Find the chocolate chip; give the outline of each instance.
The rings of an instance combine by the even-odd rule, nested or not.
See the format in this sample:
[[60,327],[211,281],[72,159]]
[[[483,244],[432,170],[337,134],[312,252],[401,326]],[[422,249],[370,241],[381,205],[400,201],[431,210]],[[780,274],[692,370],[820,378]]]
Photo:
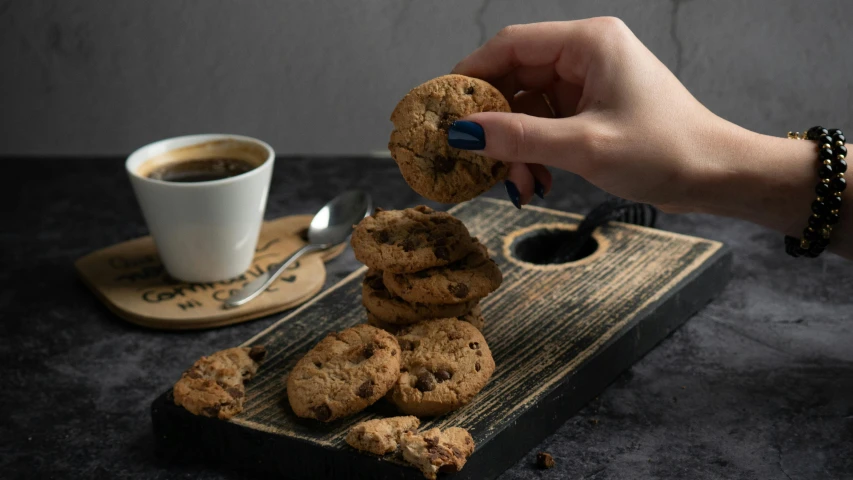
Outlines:
[[322,364],[321,362],[315,361],[314,364],[316,368],[322,368]]
[[465,298],[469,293],[469,288],[466,284],[462,283],[456,283],[458,284],[451,285],[448,289],[452,295],[458,298]]
[[465,94],[470,95],[472,95],[474,92],[474,87],[472,86],[470,86],[465,89]]
[[201,374],[197,369],[193,368],[186,372],[186,376],[193,379],[198,379],[203,378]]
[[434,246],[447,246],[447,245],[449,241],[447,237],[437,237],[432,240]]
[[400,245],[403,249],[406,252],[410,252],[414,250],[415,250],[416,246],[415,242],[412,237],[407,237]]
[[410,351],[414,349],[414,345],[412,341],[404,339],[400,339],[399,342],[401,349],[405,351]]
[[221,408],[221,405],[217,404],[218,405],[209,406],[202,409],[202,411],[205,415],[209,416],[214,417],[218,416],[218,414]]
[[427,371],[420,373],[417,377],[417,381],[415,387],[419,390],[423,392],[428,392],[434,390],[436,386],[436,382],[435,378],[432,373]]
[[374,290],[384,290],[385,286],[381,274],[376,276],[369,276],[365,278],[365,282],[367,286]]
[[244,397],[244,393],[239,389],[235,387],[230,387],[225,389],[226,391],[231,397],[236,399]]
[[260,345],[252,346],[247,355],[254,361],[259,362],[264,359],[267,353],[264,346]]
[[454,456],[455,456],[458,458],[462,458],[463,456],[462,452],[457,448],[455,446],[451,446],[451,450]]
[[452,172],[454,168],[456,163],[456,159],[452,157],[439,156],[434,159],[434,168],[437,173],[447,173]]
[[476,362],[475,365],[475,371],[479,372],[481,369],[480,363],[478,362]]
[[450,258],[449,250],[444,246],[437,246],[435,247],[434,248],[434,254],[437,259],[444,260],[449,260]]
[[381,244],[386,244],[390,242],[390,235],[388,231],[386,230],[380,230],[376,232],[374,232],[373,236],[376,241]]
[[359,397],[364,399],[368,398],[372,396],[374,391],[374,384],[372,380],[367,380],[358,387],[356,394]]
[[311,410],[317,420],[325,422],[331,418],[332,413],[328,405],[324,404],[323,405],[312,407]]
[[422,270],[417,272],[413,275],[417,278],[419,278],[424,279],[429,277],[430,275],[430,273],[426,270]]
[[396,356],[397,352],[396,350],[392,350],[391,353],[392,358],[394,356]]
[[448,340],[454,340],[462,338],[462,334],[460,332],[454,331],[452,331],[448,333]]
[[438,437],[424,437],[424,440],[428,448],[430,448],[434,447],[438,445],[439,441]]
[[440,383],[448,380],[452,377],[451,373],[445,370],[438,370],[434,375],[438,382]]
[[477,352],[476,350],[476,355],[481,357],[483,356],[482,351],[478,350]]
[[368,343],[364,348],[362,353],[365,359],[368,359],[374,355],[376,346],[372,343]]
[[555,466],[555,462],[553,458],[549,453],[543,452],[538,452],[536,459],[536,464],[538,468],[543,469],[549,469]]
[[479,348],[479,343],[477,342],[470,342],[468,347],[474,350],[478,350]]

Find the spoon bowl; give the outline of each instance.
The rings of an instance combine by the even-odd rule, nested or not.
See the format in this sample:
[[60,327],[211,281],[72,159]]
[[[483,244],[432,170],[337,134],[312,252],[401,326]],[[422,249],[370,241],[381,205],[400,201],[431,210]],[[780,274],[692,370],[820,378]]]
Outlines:
[[239,290],[224,300],[224,308],[233,308],[247,303],[261,294],[292,264],[299,258],[307,253],[329,249],[346,241],[352,233],[353,226],[372,213],[372,199],[368,193],[358,190],[351,190],[338,195],[319,210],[312,219],[307,233],[308,243],[282,262],[258,277],[247,283]]

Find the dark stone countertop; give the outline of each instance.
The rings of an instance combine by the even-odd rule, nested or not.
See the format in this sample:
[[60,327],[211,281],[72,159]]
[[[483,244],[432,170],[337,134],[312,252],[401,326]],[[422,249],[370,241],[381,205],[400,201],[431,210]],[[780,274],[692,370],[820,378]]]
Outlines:
[[[505,479],[551,478],[626,479],[642,478],[737,479],[853,478],[853,264],[831,255],[815,260],[792,260],[783,253],[780,235],[743,222],[698,215],[662,216],[659,228],[725,241],[734,249],[734,278],[722,294],[622,376],[590,404],[500,478]],[[147,233],[120,160],[19,159],[3,177],[2,191],[11,197],[12,228],[0,232],[3,288],[0,292],[0,405],[0,478],[201,478],[244,478],[244,474],[198,465],[168,465],[154,458],[149,406],[196,357],[242,342],[284,314],[215,330],[178,333],[148,330],[126,323],[109,312],[77,279],[72,261],[94,250]],[[402,208],[423,202],[405,184],[392,161],[385,159],[278,159],[266,217],[313,212],[338,191],[354,186],[369,189],[383,208]],[[605,195],[576,177],[559,172],[551,196],[539,205],[583,214]],[[349,250],[329,266],[328,287],[358,266]],[[553,453],[557,466],[540,472],[533,467],[536,450]],[[498,187],[487,195],[502,197]]]

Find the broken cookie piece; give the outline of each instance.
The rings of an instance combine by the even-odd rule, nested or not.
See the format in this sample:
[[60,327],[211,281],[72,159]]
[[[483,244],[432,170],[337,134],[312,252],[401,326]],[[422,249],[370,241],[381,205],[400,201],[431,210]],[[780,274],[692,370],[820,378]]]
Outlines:
[[347,434],[346,441],[350,446],[359,450],[368,452],[378,455],[384,455],[396,451],[402,435],[406,432],[414,432],[420,424],[420,420],[414,416],[397,417],[374,419],[359,423],[352,427]]
[[540,469],[549,469],[555,467],[555,462],[553,458],[549,453],[545,452],[540,452],[537,454],[536,461],[537,467]]
[[266,353],[264,346],[255,346],[226,349],[201,358],[185,371],[173,388],[173,393],[175,404],[183,407],[191,413],[226,420],[241,412],[245,396],[245,383],[255,375]]
[[470,434],[464,428],[452,427],[441,431],[436,427],[420,434],[409,432],[404,433],[400,442],[403,458],[420,469],[427,479],[436,480],[438,472],[447,473],[459,472],[474,450],[474,442]]

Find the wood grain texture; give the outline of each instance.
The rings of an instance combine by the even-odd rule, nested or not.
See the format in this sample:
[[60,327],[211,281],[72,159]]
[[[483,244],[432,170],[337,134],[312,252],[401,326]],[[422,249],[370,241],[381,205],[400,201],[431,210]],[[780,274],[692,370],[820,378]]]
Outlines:
[[[453,478],[493,478],[533,446],[712,297],[727,281],[730,255],[721,243],[631,225],[612,223],[597,230],[598,251],[580,261],[559,265],[534,265],[514,257],[513,243],[542,229],[573,229],[580,216],[527,206],[521,212],[507,202],[479,198],[451,209],[488,248],[504,274],[503,286],[481,303],[486,323],[484,333],[498,365],[490,382],[469,405],[451,414],[423,422],[422,428],[458,426],[469,429],[478,447],[466,468]],[[195,417],[169,404],[168,392],[154,406],[154,421],[162,451],[176,448],[175,435],[191,441],[174,426],[216,437],[262,438],[298,452],[335,458],[349,468],[324,466],[324,471],[300,461],[286,472],[295,478],[309,478],[322,472],[349,472],[343,478],[402,478],[414,472],[391,457],[382,461],[354,453],[343,441],[349,427],[358,421],[394,413],[383,401],[358,415],[329,424],[296,418],[287,403],[284,378],[299,358],[329,332],[367,321],[360,297],[361,281],[366,270],[362,268],[243,345],[265,344],[270,355],[248,389],[245,411],[227,423]],[[265,470],[281,471],[281,460],[256,458],[262,450],[246,457]]]

